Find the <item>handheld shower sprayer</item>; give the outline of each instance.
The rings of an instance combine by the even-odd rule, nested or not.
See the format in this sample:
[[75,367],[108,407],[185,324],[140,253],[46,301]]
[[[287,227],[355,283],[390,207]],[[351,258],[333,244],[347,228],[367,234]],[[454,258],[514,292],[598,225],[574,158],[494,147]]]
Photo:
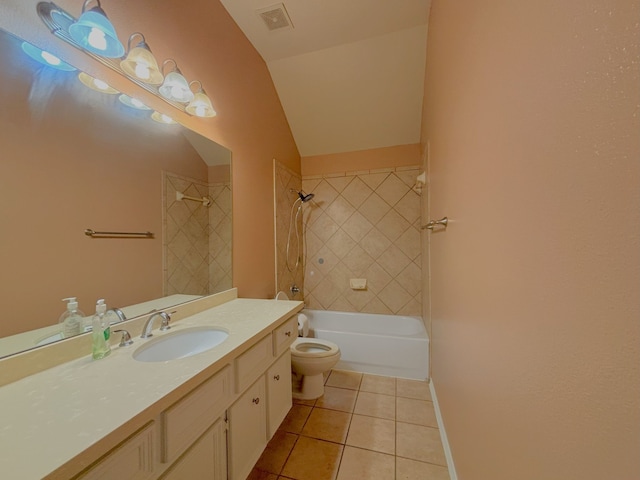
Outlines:
[[[297,194],[298,198],[296,198],[291,207],[289,230],[287,239],[286,256],[286,264],[289,271],[292,272],[297,269],[302,259],[300,254],[301,250],[300,243],[301,242],[298,221],[299,215],[302,208],[302,204],[310,201],[316,196],[312,193],[307,194],[303,191],[297,191],[291,188],[288,192]],[[296,258],[293,268],[290,265],[290,249],[292,226],[295,230],[296,238]],[[296,207],[296,204],[298,204],[295,216],[293,212]]]

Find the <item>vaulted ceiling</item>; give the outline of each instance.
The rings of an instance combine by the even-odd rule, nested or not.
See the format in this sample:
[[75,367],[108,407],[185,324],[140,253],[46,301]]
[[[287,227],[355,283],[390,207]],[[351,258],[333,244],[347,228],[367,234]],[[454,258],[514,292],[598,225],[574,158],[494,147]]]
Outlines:
[[286,0],[282,3],[274,3],[270,0],[220,0],[267,64],[301,155],[307,156],[336,153],[415,143],[419,143],[426,49],[427,26],[430,0]]

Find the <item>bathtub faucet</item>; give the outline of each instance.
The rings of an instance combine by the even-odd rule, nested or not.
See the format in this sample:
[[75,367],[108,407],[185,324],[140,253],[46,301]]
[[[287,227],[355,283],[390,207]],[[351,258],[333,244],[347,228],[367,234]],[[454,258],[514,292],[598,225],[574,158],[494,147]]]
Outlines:
[[299,287],[298,287],[294,284],[292,284],[290,288],[291,293],[294,295],[298,294],[300,291]]

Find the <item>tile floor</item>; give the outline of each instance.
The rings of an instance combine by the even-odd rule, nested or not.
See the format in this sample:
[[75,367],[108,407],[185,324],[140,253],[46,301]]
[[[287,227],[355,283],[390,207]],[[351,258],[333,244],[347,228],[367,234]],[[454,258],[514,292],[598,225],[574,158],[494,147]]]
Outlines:
[[325,396],[313,401],[294,401],[293,407],[272,439],[247,480],[254,480],[450,480],[428,385],[424,382],[345,371],[333,370],[325,381]]

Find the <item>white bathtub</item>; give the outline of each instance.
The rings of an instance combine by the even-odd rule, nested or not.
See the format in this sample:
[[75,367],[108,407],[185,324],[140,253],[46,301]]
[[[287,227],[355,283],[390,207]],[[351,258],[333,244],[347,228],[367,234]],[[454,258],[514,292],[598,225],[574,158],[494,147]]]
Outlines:
[[328,340],[337,344],[341,351],[341,358],[335,369],[348,370],[380,375],[423,380],[428,378],[429,366],[429,340],[423,323],[420,317],[314,310],[304,309],[303,313],[310,319],[310,331],[309,336]]

